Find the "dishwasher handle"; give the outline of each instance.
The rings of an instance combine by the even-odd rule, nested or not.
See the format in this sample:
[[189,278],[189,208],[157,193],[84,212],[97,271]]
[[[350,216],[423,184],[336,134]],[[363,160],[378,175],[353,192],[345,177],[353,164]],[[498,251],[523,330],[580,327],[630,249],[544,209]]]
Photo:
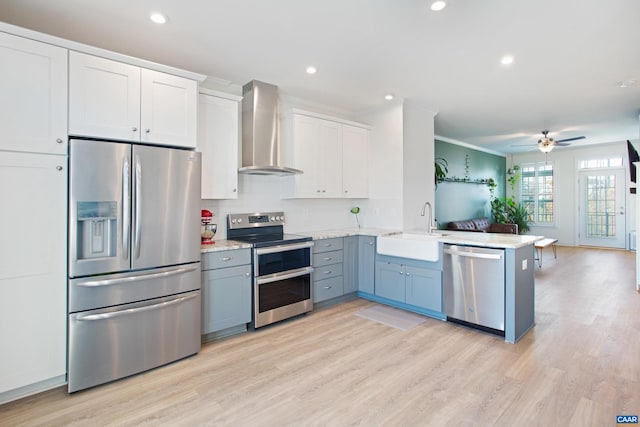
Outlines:
[[462,257],[475,258],[486,259],[499,260],[503,258],[503,254],[494,254],[475,252],[462,251],[451,248],[452,249],[443,249],[445,254],[457,255]]

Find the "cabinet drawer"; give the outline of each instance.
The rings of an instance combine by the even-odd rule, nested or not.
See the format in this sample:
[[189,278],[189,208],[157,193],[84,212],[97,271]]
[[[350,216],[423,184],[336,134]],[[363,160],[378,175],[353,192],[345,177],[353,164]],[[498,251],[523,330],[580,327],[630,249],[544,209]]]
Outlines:
[[322,280],[314,281],[313,286],[313,302],[319,302],[333,298],[343,295],[343,276],[336,277]]
[[313,254],[313,266],[317,268],[317,267],[321,267],[327,265],[339,263],[343,262],[343,250],[332,251]]
[[202,271],[206,270],[236,266],[240,265],[251,264],[251,249],[235,249],[233,250],[210,252],[202,254]]
[[335,238],[316,240],[314,243],[314,253],[318,253],[343,249],[343,238]]
[[342,262],[337,264],[333,264],[320,267],[315,269],[313,273],[313,279],[314,281],[327,279],[339,276],[342,276],[343,272],[343,266]]

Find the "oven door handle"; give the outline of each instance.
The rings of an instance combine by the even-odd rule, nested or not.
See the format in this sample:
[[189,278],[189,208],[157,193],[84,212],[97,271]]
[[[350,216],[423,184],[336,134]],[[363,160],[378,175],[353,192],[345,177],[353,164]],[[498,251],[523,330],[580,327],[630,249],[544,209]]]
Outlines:
[[306,242],[293,244],[285,244],[255,249],[255,254],[259,256],[260,255],[275,253],[286,251],[295,250],[299,249],[310,248],[314,246],[314,241],[310,241]]
[[312,273],[315,269],[312,267],[305,267],[302,268],[281,273],[276,273],[261,277],[256,278],[256,284],[259,285],[265,284],[297,277],[306,275]]

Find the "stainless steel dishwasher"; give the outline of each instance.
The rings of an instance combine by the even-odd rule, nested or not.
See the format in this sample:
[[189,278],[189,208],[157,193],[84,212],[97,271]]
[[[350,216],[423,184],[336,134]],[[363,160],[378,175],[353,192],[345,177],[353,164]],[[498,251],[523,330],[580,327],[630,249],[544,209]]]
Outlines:
[[444,280],[444,310],[448,320],[465,324],[476,325],[485,330],[503,335],[505,328],[505,273],[504,250],[479,247],[451,245],[445,243],[443,260]]

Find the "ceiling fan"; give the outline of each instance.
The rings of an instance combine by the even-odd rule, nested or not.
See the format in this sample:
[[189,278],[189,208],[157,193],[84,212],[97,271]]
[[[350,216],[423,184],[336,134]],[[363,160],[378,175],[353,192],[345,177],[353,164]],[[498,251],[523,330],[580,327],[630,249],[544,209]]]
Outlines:
[[[549,130],[542,130],[543,137],[539,139],[537,143],[537,147],[541,152],[546,153],[551,152],[554,147],[559,146],[567,146],[572,145],[568,142],[578,140],[585,139],[585,136],[580,136],[558,140],[554,140],[554,139],[548,136]],[[522,146],[522,144],[516,144],[515,146]],[[530,145],[529,143],[525,145]]]

